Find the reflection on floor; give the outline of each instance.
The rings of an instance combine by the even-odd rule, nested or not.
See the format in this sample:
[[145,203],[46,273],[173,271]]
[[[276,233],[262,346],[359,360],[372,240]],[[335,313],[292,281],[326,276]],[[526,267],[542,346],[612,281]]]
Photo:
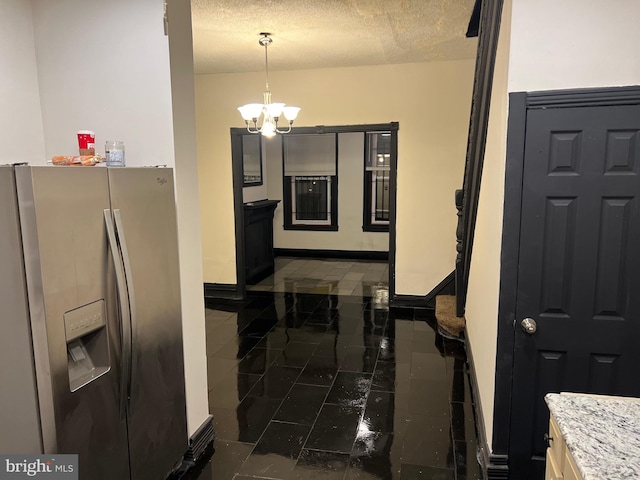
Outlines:
[[206,315],[210,411],[214,417],[216,436],[212,460],[190,473],[189,479],[214,480],[259,478],[268,479],[423,479],[459,480],[483,478],[476,457],[476,432],[465,356],[462,344],[445,340],[435,332],[433,311],[416,309],[388,310],[388,291],[372,289],[370,296],[295,292],[250,292],[244,301],[208,301]]
[[373,261],[343,260],[335,259],[329,260],[285,257],[276,257],[275,262],[275,273],[255,285],[248,285],[248,291],[265,291],[307,293],[371,296],[374,288],[388,285],[389,270],[387,261]]

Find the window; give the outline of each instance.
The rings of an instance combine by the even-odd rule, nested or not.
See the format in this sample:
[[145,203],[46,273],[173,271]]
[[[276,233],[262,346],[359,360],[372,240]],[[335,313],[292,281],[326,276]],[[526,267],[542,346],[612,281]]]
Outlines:
[[295,225],[331,225],[331,176],[308,177],[300,176],[291,177],[292,203],[292,223]]
[[365,143],[365,158],[363,226],[363,231],[389,231],[390,199],[390,174],[392,159],[392,154],[395,158],[395,152],[392,147],[395,143],[391,132],[366,132]]
[[284,187],[284,229],[325,230],[337,230],[337,137],[335,133],[327,134],[290,134],[283,137]]

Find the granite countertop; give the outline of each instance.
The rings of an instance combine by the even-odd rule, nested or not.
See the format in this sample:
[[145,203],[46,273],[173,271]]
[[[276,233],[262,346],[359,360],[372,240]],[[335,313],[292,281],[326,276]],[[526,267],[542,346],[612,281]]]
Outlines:
[[597,480],[640,479],[640,399],[562,393],[564,394],[547,394],[545,399],[550,411],[556,420],[566,444],[582,475],[585,480]]

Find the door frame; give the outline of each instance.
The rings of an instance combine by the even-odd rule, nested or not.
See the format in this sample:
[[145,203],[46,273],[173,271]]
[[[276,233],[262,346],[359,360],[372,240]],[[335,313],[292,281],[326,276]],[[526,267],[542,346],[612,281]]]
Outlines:
[[[388,131],[394,131],[391,148],[392,152],[390,170],[390,204],[388,260],[389,272],[389,290],[390,300],[395,297],[396,231],[397,199],[397,158],[399,122],[394,121],[386,123],[330,126],[320,125],[312,127],[293,127],[290,133],[314,133],[318,134],[329,133],[338,133]],[[242,135],[247,133],[246,128],[230,128],[232,155],[233,200],[235,224],[236,285],[227,289],[227,293],[238,299],[246,298],[246,284],[244,244],[244,211],[243,188],[242,141]],[[224,293],[224,290],[217,285],[216,294]]]
[[508,472],[510,444],[513,439],[510,433],[514,352],[515,345],[518,266],[520,251],[520,236],[522,189],[527,111],[537,109],[604,106],[624,106],[640,104],[640,86],[612,87],[531,92],[515,92],[509,94],[509,110],[507,134],[503,227],[502,237],[495,384],[492,453],[489,457],[488,472],[488,479],[501,479],[508,478]]

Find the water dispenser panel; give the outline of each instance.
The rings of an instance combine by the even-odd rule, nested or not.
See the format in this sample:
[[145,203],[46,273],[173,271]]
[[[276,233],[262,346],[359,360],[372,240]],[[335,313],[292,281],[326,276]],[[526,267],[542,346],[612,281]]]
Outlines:
[[74,340],[100,328],[105,325],[104,306],[104,300],[99,300],[92,303],[67,312],[64,315],[65,332],[67,341],[69,343]]
[[110,371],[109,339],[106,323],[105,301],[102,299],[63,313],[67,347],[67,361],[70,391],[75,392]]

